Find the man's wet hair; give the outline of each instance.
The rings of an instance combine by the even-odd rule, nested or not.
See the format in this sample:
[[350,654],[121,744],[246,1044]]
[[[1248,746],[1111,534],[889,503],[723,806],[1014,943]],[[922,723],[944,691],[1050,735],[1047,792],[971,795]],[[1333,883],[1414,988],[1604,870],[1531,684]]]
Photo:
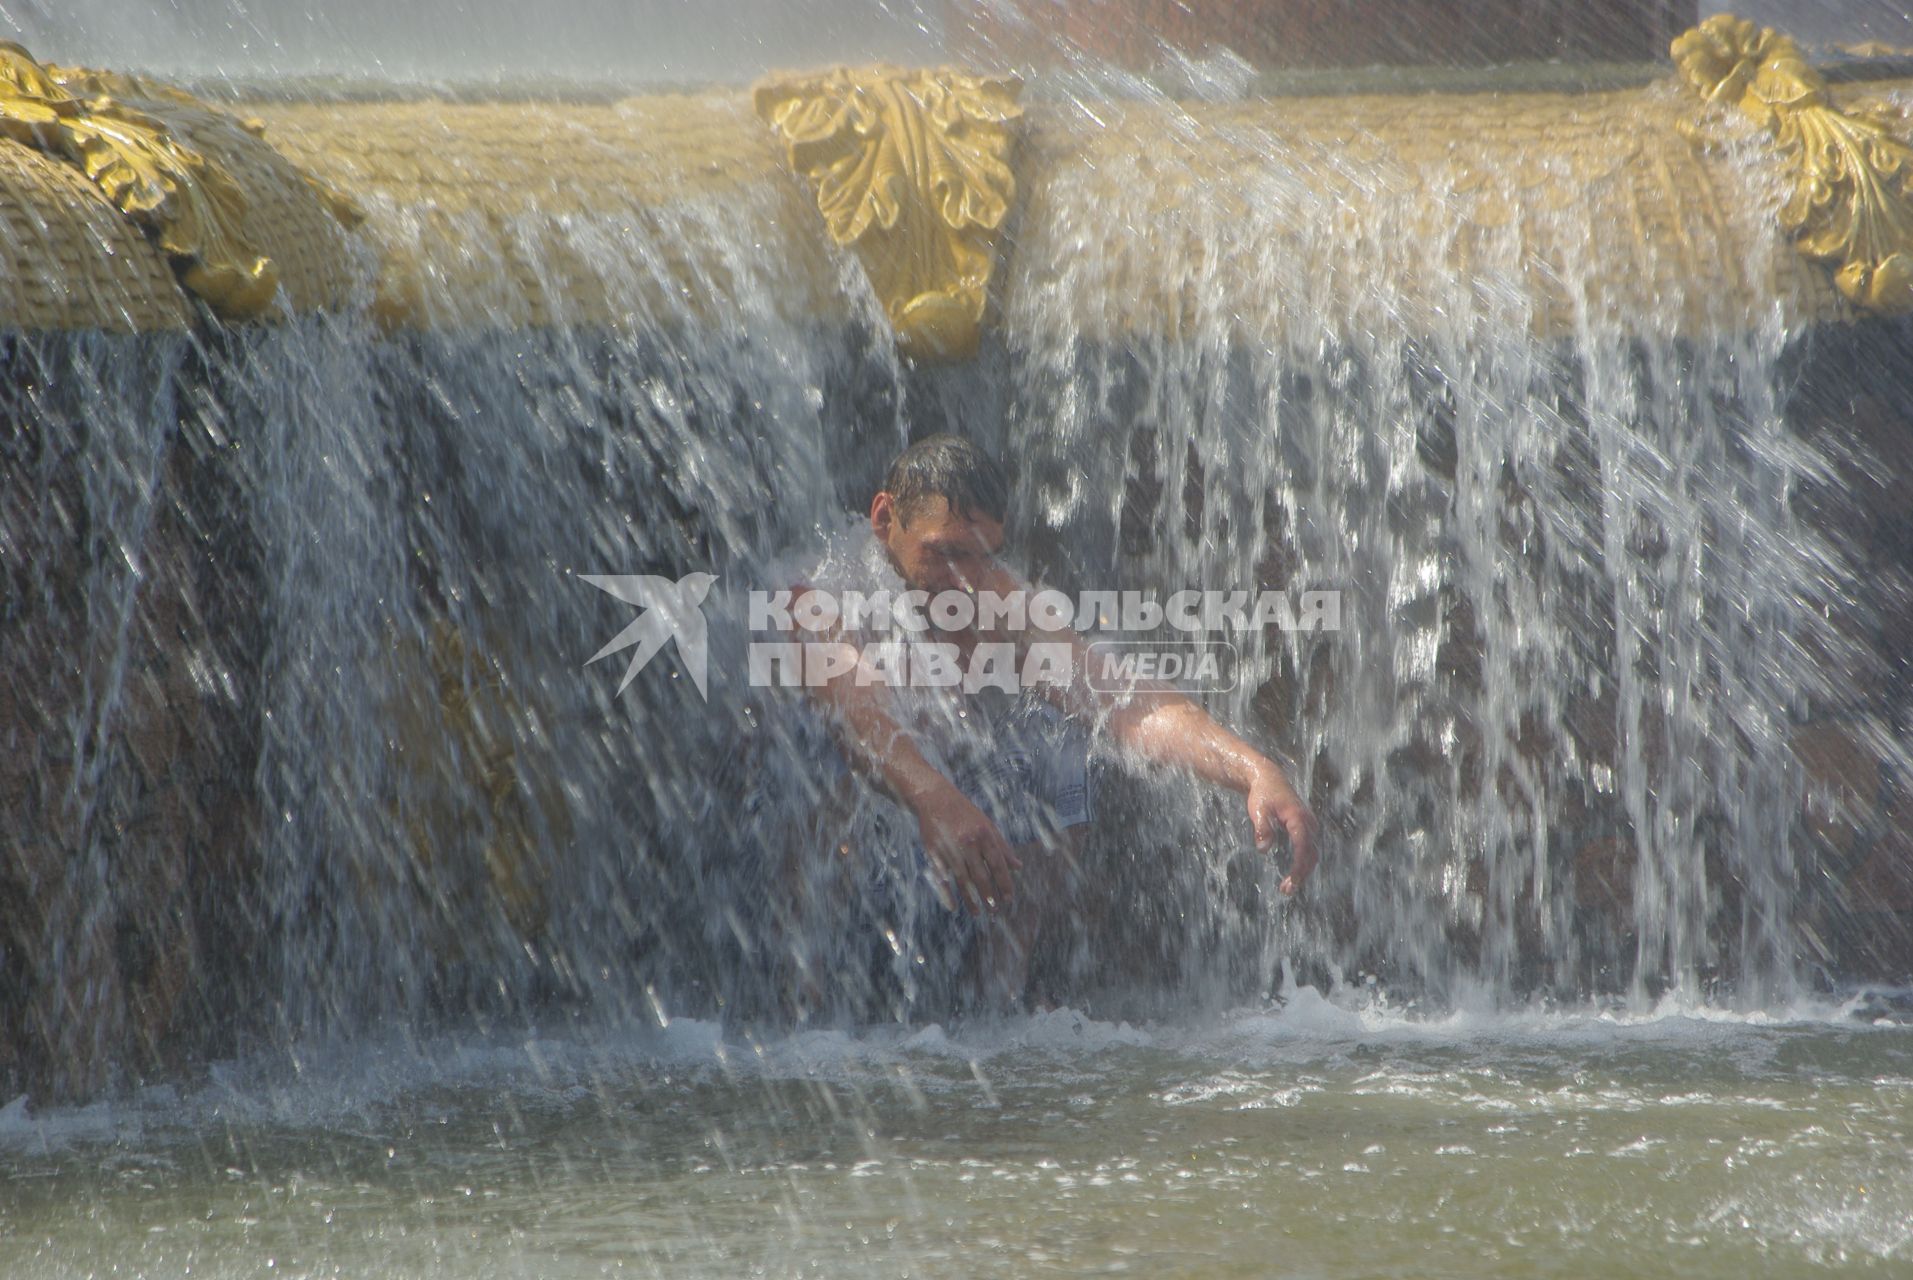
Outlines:
[[1004,523],[1008,505],[1008,486],[1003,472],[995,460],[967,439],[949,434],[936,434],[910,445],[892,464],[882,488],[892,496],[901,523],[907,523],[912,506],[932,497],[946,498],[953,513],[961,518],[985,517]]

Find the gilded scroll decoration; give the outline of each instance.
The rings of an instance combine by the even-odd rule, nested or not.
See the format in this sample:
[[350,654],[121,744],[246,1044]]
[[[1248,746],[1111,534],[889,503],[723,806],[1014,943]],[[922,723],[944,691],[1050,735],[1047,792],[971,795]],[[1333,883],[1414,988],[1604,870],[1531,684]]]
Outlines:
[[1021,83],[1011,78],[974,76],[949,70],[845,69],[767,84],[756,89],[755,109],[785,144],[791,166],[811,184],[832,240],[855,249],[906,353],[916,358],[951,359],[969,356],[976,348],[996,255],[996,240],[1014,200],[1015,180],[1009,162]]
[[[247,319],[261,314],[277,293],[279,272],[272,260],[249,244],[239,228],[249,203],[235,177],[187,142],[156,112],[175,106],[204,109],[202,103],[175,89],[131,77],[43,65],[17,44],[0,41],[0,136],[61,157],[80,168],[123,214],[147,232],[172,261],[183,285],[204,300],[221,319]],[[327,207],[347,226],[357,219],[350,203],[325,190],[319,192]]]
[[1824,77],[1809,64],[1796,42],[1783,34],[1728,15],[1716,15],[1673,41],[1672,56],[1685,79],[1708,103],[1734,107],[1770,133],[1792,165],[1791,188],[1780,213],[1781,225],[1804,255],[1833,264],[1836,287],[1853,303],[1870,312],[1897,313],[1913,310],[1913,150],[1888,127],[1891,117],[1879,110],[1844,110],[1833,103]]

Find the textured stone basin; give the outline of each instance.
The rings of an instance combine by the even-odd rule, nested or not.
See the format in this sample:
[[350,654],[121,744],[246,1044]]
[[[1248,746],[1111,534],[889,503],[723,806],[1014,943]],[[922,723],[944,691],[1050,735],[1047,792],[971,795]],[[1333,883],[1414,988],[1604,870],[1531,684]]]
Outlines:
[[[1054,280],[1056,264],[1093,252],[1130,283],[1118,313],[1096,314],[1106,303],[1079,298],[1089,330],[1178,334],[1194,320],[1178,288],[1193,263],[1233,281],[1241,315],[1304,307],[1368,329],[1382,305],[1414,327],[1418,310],[1444,309],[1456,291],[1517,287],[1536,334],[1563,334],[1589,322],[1655,332],[1733,329],[1753,315],[1791,325],[1835,317],[1844,309],[1822,270],[1796,255],[1774,225],[1776,160],[1731,125],[1691,140],[1697,105],[1670,82],[1609,92],[1259,98],[1228,102],[1029,100],[1013,165],[1020,188],[1005,246],[999,303],[1010,314]],[[594,324],[637,317],[663,292],[726,287],[680,257],[632,273],[593,232],[667,223],[688,208],[718,209],[754,233],[755,248],[810,288],[791,305],[841,316],[844,288],[816,211],[742,92],[643,95],[612,103],[242,103],[233,109],[264,124],[265,159],[284,159],[356,198],[368,216],[358,231],[372,304],[385,322],[405,326]],[[174,328],[188,320],[161,261],[65,163],[11,144],[0,150],[0,218],[9,252],[0,256],[0,330]],[[294,265],[287,299],[297,310],[341,300],[336,285],[357,270],[338,233],[264,206],[255,213],[262,250]],[[1877,98],[1887,86],[1865,85],[1848,93]]]

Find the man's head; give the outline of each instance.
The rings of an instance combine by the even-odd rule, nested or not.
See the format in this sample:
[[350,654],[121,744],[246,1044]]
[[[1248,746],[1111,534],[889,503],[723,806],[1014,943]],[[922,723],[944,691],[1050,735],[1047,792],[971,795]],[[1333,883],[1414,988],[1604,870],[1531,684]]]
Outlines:
[[871,501],[871,528],[908,586],[933,593],[948,589],[973,589],[1003,542],[1008,493],[1000,467],[970,441],[951,435],[934,435],[912,445],[894,461],[882,488]]

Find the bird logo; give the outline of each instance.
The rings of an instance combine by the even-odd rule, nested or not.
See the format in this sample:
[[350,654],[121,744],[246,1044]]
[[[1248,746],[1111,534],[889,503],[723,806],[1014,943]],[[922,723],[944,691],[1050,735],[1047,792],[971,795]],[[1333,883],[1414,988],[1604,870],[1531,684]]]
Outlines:
[[633,645],[637,646],[616,692],[621,693],[668,639],[675,637],[681,659],[700,695],[708,700],[706,677],[707,629],[701,607],[717,576],[706,572],[693,572],[674,582],[664,577],[644,575],[580,575],[583,580],[627,603],[639,606],[644,612],[588,660],[586,666]]

